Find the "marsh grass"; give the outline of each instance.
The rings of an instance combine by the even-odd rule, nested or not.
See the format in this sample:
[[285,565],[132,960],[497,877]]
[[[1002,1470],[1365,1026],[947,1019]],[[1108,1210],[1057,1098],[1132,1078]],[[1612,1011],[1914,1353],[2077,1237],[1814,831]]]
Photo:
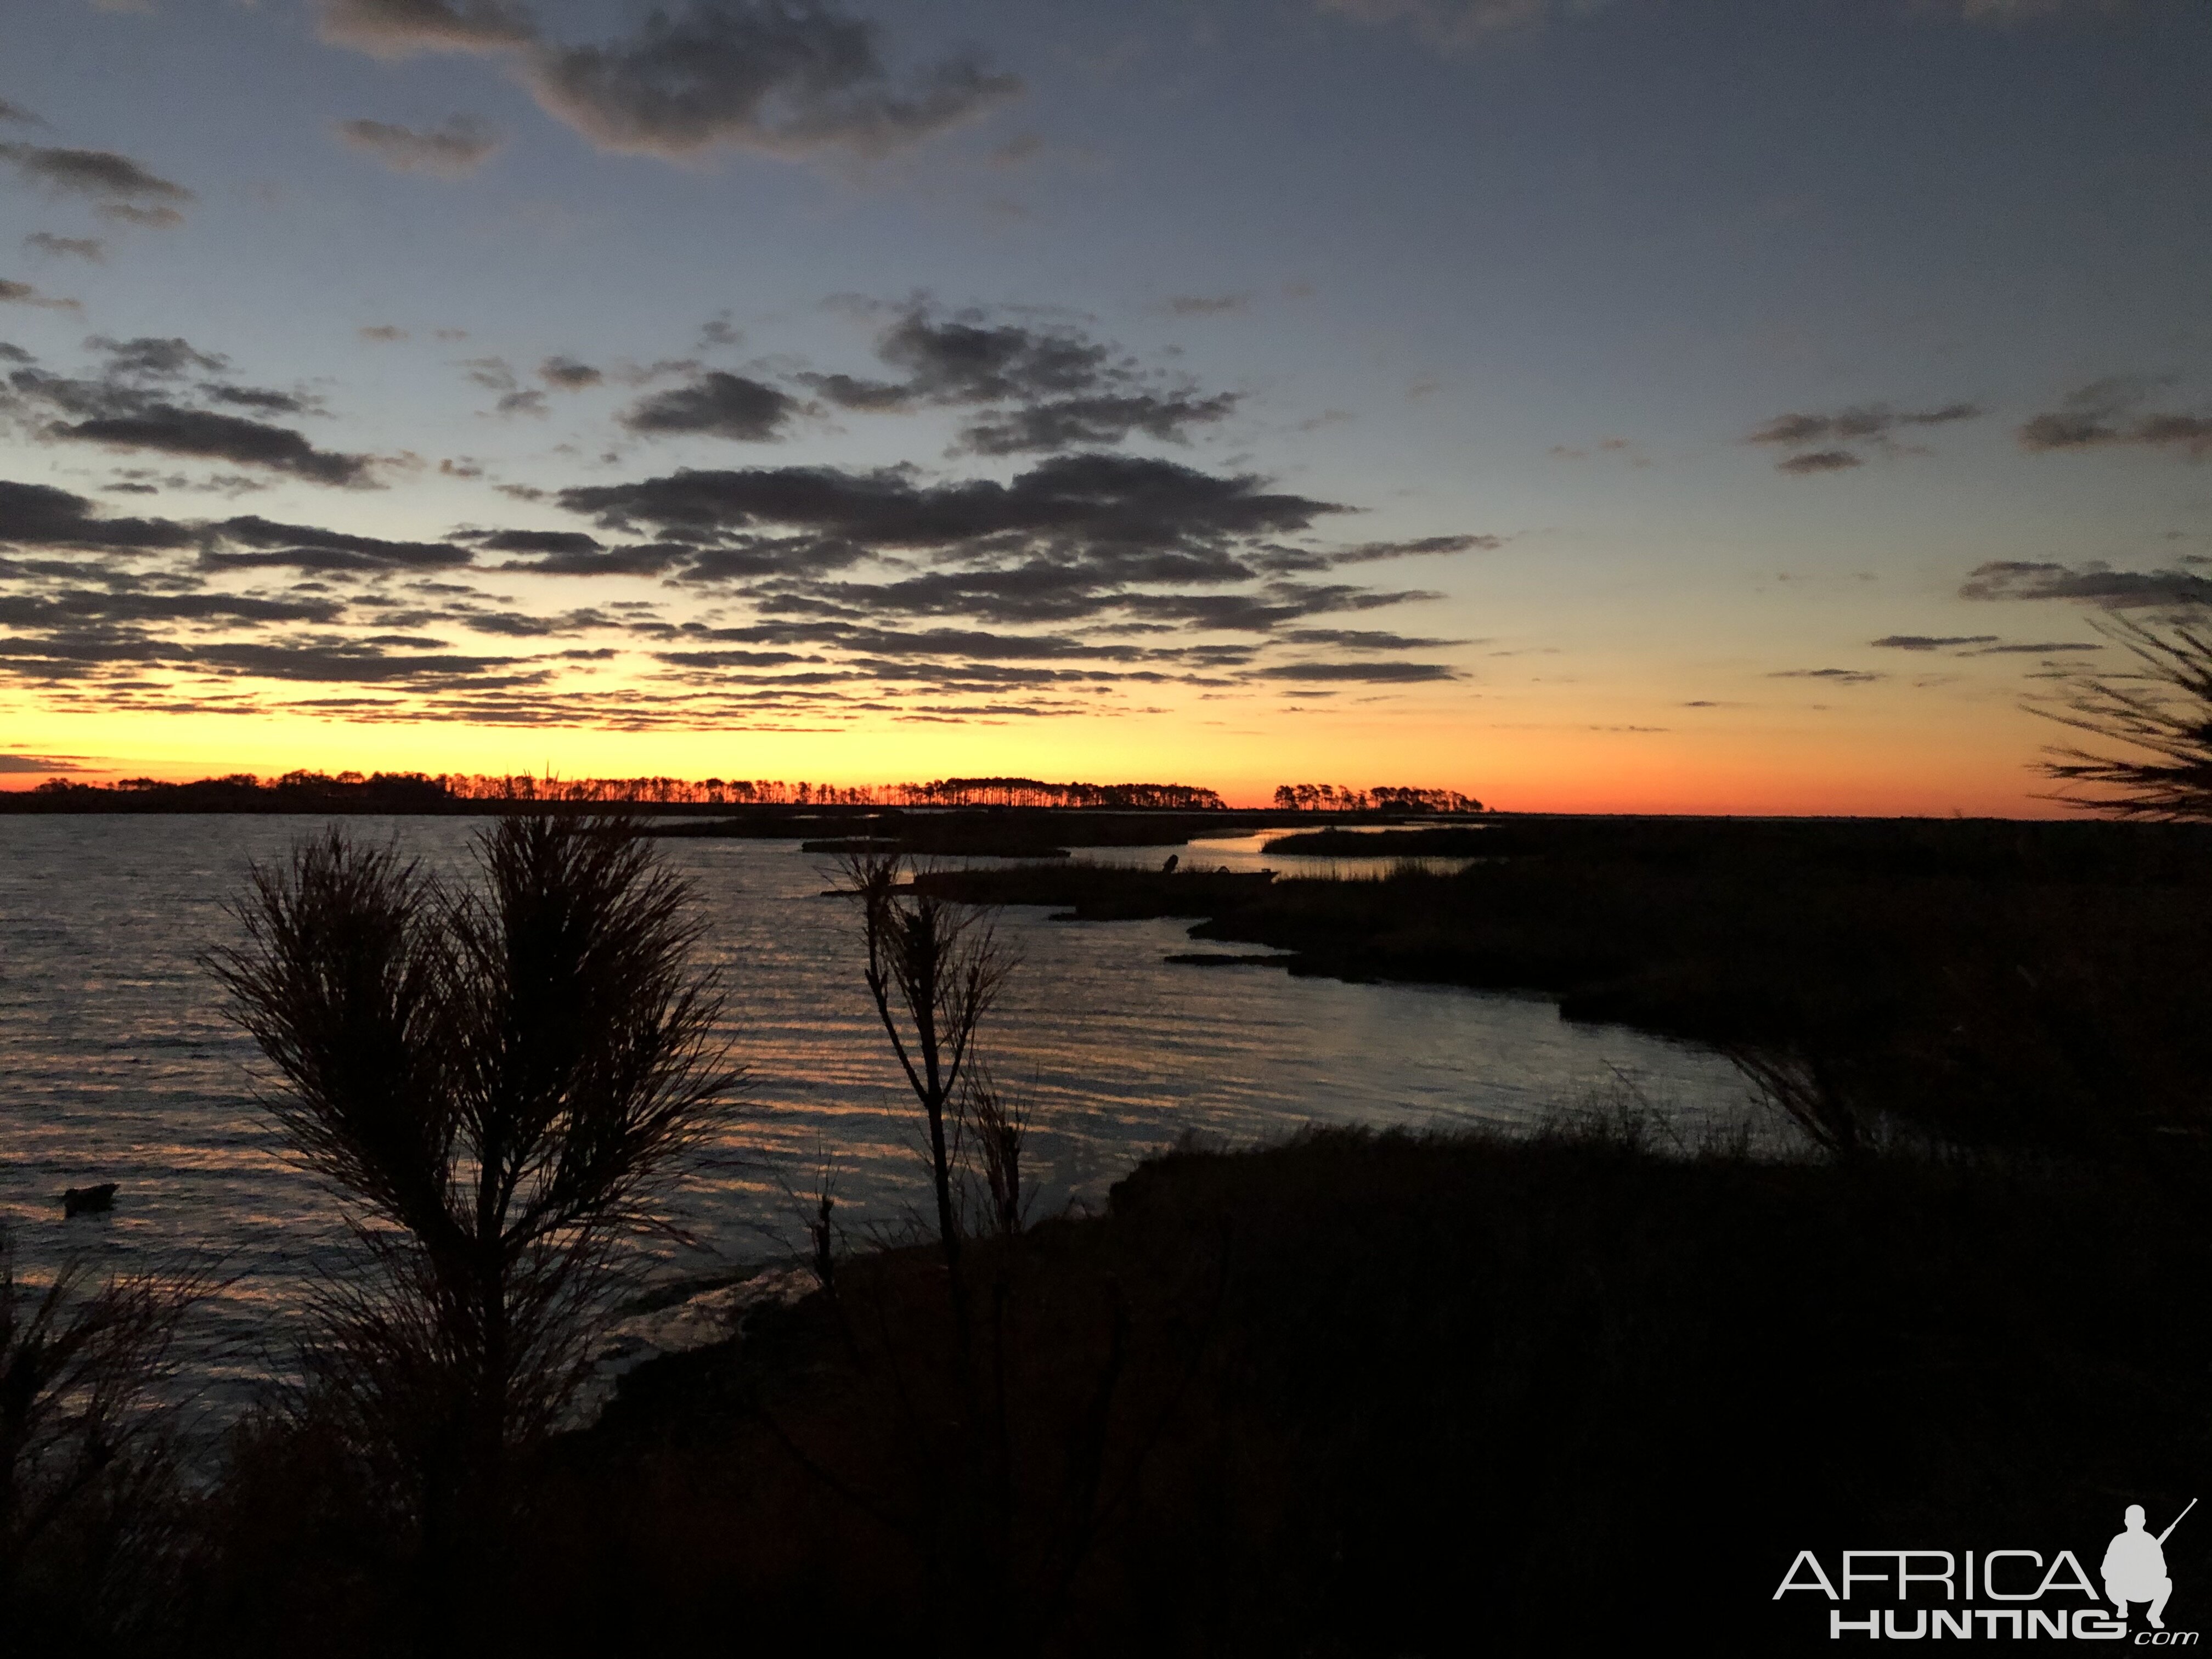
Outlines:
[[183,1485],[179,1447],[185,1407],[173,1402],[175,1336],[184,1318],[217,1284],[211,1271],[148,1272],[98,1279],[84,1261],[67,1261],[38,1284],[20,1276],[10,1233],[0,1224],[0,1627],[12,1642],[90,1647],[148,1636],[174,1615],[181,1559]]

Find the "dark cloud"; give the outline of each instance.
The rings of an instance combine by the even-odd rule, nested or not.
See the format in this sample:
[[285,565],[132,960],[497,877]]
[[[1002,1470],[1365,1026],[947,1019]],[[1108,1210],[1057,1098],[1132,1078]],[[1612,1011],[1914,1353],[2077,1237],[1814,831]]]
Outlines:
[[906,307],[876,337],[877,355],[899,378],[872,380],[841,374],[803,375],[803,382],[834,404],[861,413],[903,413],[927,407],[1002,405],[970,422],[962,432],[963,447],[983,454],[1027,453],[1120,443],[1138,432],[1167,441],[1186,441],[1191,428],[1227,419],[1239,404],[1237,393],[1203,394],[1197,387],[1143,371],[1133,358],[1069,325],[995,320],[978,308],[943,315],[924,302]]
[[1486,534],[1462,534],[1425,538],[1408,540],[1372,542],[1332,552],[1328,561],[1334,565],[1346,565],[1414,556],[1495,550],[1504,544],[1504,537]]
[[696,555],[696,550],[685,545],[666,543],[635,544],[601,549],[594,543],[590,548],[550,549],[534,559],[507,562],[497,567],[500,570],[537,574],[576,577],[659,574]]
[[231,518],[211,527],[212,535],[238,551],[210,550],[202,556],[201,564],[209,568],[290,568],[307,570],[362,572],[452,568],[471,564],[474,556],[469,550],[449,543],[397,541],[269,520],[253,514]]
[[990,322],[980,309],[942,318],[923,305],[908,308],[881,332],[877,342],[878,355],[885,363],[902,372],[904,379],[896,383],[853,381],[843,377],[826,377],[822,390],[834,400],[855,410],[904,409],[934,404],[978,404],[1012,400],[1034,401],[1091,391],[1112,368],[1112,349],[1073,329]]
[[1832,415],[1789,414],[1778,416],[1750,434],[1746,442],[1798,447],[1824,441],[1850,442],[1887,437],[1900,428],[1933,426],[1977,418],[1984,412],[1976,404],[1960,402],[1923,411],[1898,411],[1882,404],[1853,407]]
[[270,414],[299,414],[310,412],[313,405],[299,395],[270,389],[223,383],[204,386],[204,393],[215,401]]
[[28,235],[24,240],[26,247],[56,257],[72,257],[94,263],[105,262],[106,246],[100,239],[64,237],[38,231]]
[[1262,680],[1315,683],[1352,682],[1382,684],[1419,683],[1455,680],[1461,677],[1445,665],[1406,662],[1338,663],[1285,664],[1254,670],[1248,678]]
[[2104,647],[2098,642],[2069,641],[2040,642],[1993,645],[1971,654],[2038,654],[2073,653],[2100,650]]
[[1120,597],[1115,605],[1133,616],[1147,620],[1182,623],[1227,631],[1266,633],[1310,616],[1382,608],[1403,603],[1433,600],[1444,596],[1433,591],[1377,592],[1339,585],[1316,586],[1278,581],[1255,593],[1177,594],[1130,594]]
[[744,441],[775,441],[801,406],[789,394],[757,380],[720,371],[709,371],[688,385],[655,393],[638,402],[620,418],[630,431],[647,435],[704,434]]
[[110,202],[100,206],[95,210],[103,216],[117,222],[155,229],[174,228],[184,222],[183,215],[173,208],[160,205],[149,206],[122,202]]
[[1812,670],[1778,671],[1770,673],[1767,678],[1816,679],[1842,684],[1869,684],[1887,678],[1884,673],[1829,667]]
[[1832,414],[1789,413],[1775,417],[1747,436],[1746,443],[1804,449],[1808,446],[1824,443],[1829,447],[1793,455],[1776,463],[1778,470],[1797,477],[1845,470],[1863,465],[1863,457],[1842,444],[1872,444],[1881,453],[1899,453],[1894,435],[1902,428],[1931,427],[1978,418],[1984,412],[1977,404],[1960,402],[1923,410],[1899,410],[1881,404],[1850,407]]
[[325,485],[356,488],[374,486],[370,457],[319,450],[299,431],[242,417],[151,402],[132,414],[53,424],[46,429],[50,437],[264,467]]
[[602,544],[598,539],[582,532],[547,531],[504,531],[477,538],[477,545],[484,551],[530,554],[579,554],[601,551]]
[[501,140],[483,121],[465,114],[453,116],[435,129],[422,130],[362,118],[338,122],[336,130],[344,143],[371,155],[393,170],[456,179],[473,173],[498,150]]
[[177,653],[185,660],[260,678],[296,681],[374,683],[418,681],[427,678],[437,681],[475,680],[488,670],[507,668],[530,659],[503,656],[449,654],[391,654],[362,641],[296,643],[242,642],[201,646]]
[[548,385],[562,391],[580,391],[600,384],[605,377],[600,370],[567,356],[556,356],[547,358],[540,366],[538,374]]
[[562,506],[618,529],[642,522],[668,531],[738,532],[779,526],[836,535],[872,548],[931,549],[1010,538],[1015,546],[1044,539],[1173,549],[1220,537],[1304,530],[1320,515],[1348,510],[1327,502],[1263,490],[1255,475],[1213,476],[1165,460],[1083,454],[1046,460],[1007,484],[984,479],[929,486],[902,468],[862,472],[825,467],[683,471],[635,483],[571,488],[558,493]]
[[102,769],[78,764],[88,757],[50,757],[0,752],[0,773],[20,774],[68,774]]
[[885,155],[969,119],[1021,91],[1018,77],[990,71],[974,57],[950,58],[902,82],[892,76],[878,55],[877,27],[809,0],[693,0],[678,11],[649,13],[634,36],[598,46],[536,48],[527,59],[525,74],[540,105],[605,149],[678,157],[726,145],[793,155],[836,148],[868,155]]
[[753,668],[781,666],[799,662],[820,662],[822,658],[785,652],[755,652],[738,650],[653,653],[653,659],[673,666],[699,669]]
[[15,628],[52,628],[68,623],[98,622],[135,623],[182,621],[232,621],[264,623],[333,621],[343,612],[342,605],[320,599],[282,599],[205,592],[161,594],[72,590],[39,595],[0,595],[0,624]]
[[389,343],[405,340],[410,337],[408,330],[392,325],[365,325],[356,330],[357,336],[365,342],[374,343]]
[[181,549],[195,544],[195,533],[186,526],[163,520],[137,518],[111,519],[98,517],[90,501],[52,486],[0,480],[0,544],[27,547],[128,551]]
[[1863,465],[1862,459],[1849,450],[1832,449],[1808,453],[1790,457],[1776,463],[1776,469],[1792,475],[1803,476],[1853,469]]
[[2016,428],[2016,439],[2024,451],[2040,453],[2124,445],[2173,451],[2200,459],[2212,454],[2212,416],[2139,410],[2157,389],[2169,383],[2160,377],[2111,376],[2081,387],[2064,398],[2057,410],[2033,416]]
[[17,143],[0,143],[0,159],[11,162],[26,179],[60,192],[85,196],[107,203],[176,211],[171,204],[195,199],[191,191],[153,173],[128,157],[109,151],[42,147]]
[[[218,373],[228,366],[225,357],[197,349],[181,337],[140,337],[125,340],[95,335],[84,343],[105,360],[92,378],[58,377],[28,365],[11,372],[0,401],[23,413],[37,409],[55,418],[38,429],[46,437],[202,459],[228,459],[329,483],[359,484],[368,482],[368,458],[321,451],[297,430],[184,403],[192,394],[177,384],[191,374]],[[196,390],[199,398],[264,416],[314,412],[314,402],[294,393],[222,381],[203,381]],[[252,481],[234,476],[214,482],[222,488],[254,487]]]
[[39,118],[23,107],[4,100],[0,100],[0,121],[34,125],[45,125]]
[[2109,609],[2212,603],[2212,579],[2182,570],[2118,571],[2095,561],[2075,568],[2056,562],[1997,561],[1978,566],[1961,586],[1960,596],[1971,599],[2063,599],[2094,603]]
[[1089,446],[1119,443],[1137,431],[1163,441],[1185,441],[1189,427],[1221,421],[1232,414],[1239,400],[1236,394],[1223,393],[1205,397],[1133,392],[1063,399],[1016,410],[1000,417],[972,422],[963,432],[964,446],[978,454],[994,455],[1042,453]]
[[1930,636],[1904,635],[1894,635],[1877,639],[1870,642],[1873,647],[1916,651],[1928,651],[1961,647],[1994,645],[1999,637],[1992,635],[1957,636]]
[[1368,651],[1392,651],[1434,648],[1480,642],[1461,640],[1407,637],[1388,632],[1367,630],[1298,629],[1285,631],[1279,636],[1288,644]]
[[229,367],[227,357],[198,350],[180,337],[140,337],[124,341],[101,335],[88,337],[85,345],[106,356],[106,372],[111,375],[136,378],[173,379],[193,373],[219,373]]
[[878,27],[813,0],[702,0],[646,14],[630,35],[593,46],[548,42],[528,11],[497,0],[324,0],[324,38],[390,58],[438,49],[507,56],[544,109],[603,149],[682,159],[726,146],[793,156],[837,149],[865,155],[885,155],[965,121],[1020,92],[1017,77],[991,71],[975,57],[953,57],[907,76],[894,76],[879,53]]
[[0,279],[0,303],[15,303],[50,309],[81,311],[81,303],[74,299],[47,295],[33,285],[7,279]]

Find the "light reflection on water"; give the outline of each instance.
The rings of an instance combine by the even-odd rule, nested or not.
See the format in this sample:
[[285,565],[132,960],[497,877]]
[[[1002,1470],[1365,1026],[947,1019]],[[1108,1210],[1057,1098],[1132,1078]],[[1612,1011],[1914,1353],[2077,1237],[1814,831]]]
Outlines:
[[[236,1279],[196,1323],[196,1370],[218,1399],[234,1399],[283,1345],[307,1276],[336,1260],[344,1236],[337,1205],[293,1164],[252,1098],[252,1046],[224,1021],[218,994],[196,958],[238,936],[224,905],[241,891],[249,860],[276,859],[319,825],[308,818],[181,816],[0,817],[0,1207],[31,1267],[82,1250],[106,1267],[144,1267],[185,1251],[216,1256]],[[1260,967],[1196,969],[1161,961],[1190,947],[1182,921],[1060,923],[1027,906],[1000,919],[1023,963],[988,1032],[995,1073],[1032,1103],[1034,1165],[1044,1207],[1094,1201],[1141,1156],[1190,1128],[1233,1143],[1279,1135],[1307,1121],[1429,1124],[1526,1122],[1625,1073],[1653,1097],[1692,1109],[1732,1110],[1743,1096],[1734,1071],[1715,1055],[1621,1029],[1566,1024],[1547,1001],[1443,988],[1341,984]],[[709,923],[702,947],[729,989],[727,1031],[750,1074],[741,1116],[676,1190],[675,1218],[697,1247],[651,1241],[667,1272],[689,1275],[776,1255],[799,1231],[781,1183],[806,1192],[824,1151],[836,1168],[840,1217],[856,1229],[901,1223],[921,1191],[908,1103],[860,985],[848,906],[823,896],[830,861],[786,842],[677,840],[659,844],[694,884]],[[460,867],[479,820],[349,819],[356,836],[389,838],[438,867]],[[1100,858],[1299,872],[1332,861],[1263,858],[1253,837],[1176,848],[1113,849]],[[121,1188],[112,1214],[61,1221],[63,1187],[112,1180]]]

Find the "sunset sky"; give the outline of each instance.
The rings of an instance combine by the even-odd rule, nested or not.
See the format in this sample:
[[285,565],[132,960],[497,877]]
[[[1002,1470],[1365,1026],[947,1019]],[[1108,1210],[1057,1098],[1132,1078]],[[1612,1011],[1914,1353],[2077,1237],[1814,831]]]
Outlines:
[[2200,0],[8,0],[0,32],[0,783],[314,768],[890,781],[980,774],[1205,783],[1245,801],[1289,781],[1453,787],[1518,809],[2014,813],[2045,811],[2028,764],[2056,732],[2020,706],[2057,673],[2118,656],[2093,625],[2106,606],[2151,617],[2212,601],[2212,13]]

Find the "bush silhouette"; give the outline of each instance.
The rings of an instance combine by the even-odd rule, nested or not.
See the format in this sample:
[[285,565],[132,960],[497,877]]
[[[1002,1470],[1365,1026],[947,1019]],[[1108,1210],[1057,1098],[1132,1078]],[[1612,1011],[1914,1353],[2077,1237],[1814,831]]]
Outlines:
[[264,1103],[307,1162],[346,1203],[364,1272],[327,1278],[318,1301],[319,1337],[304,1352],[313,1413],[365,1462],[365,1478],[415,1529],[424,1573],[423,1616],[449,1626],[461,1587],[482,1579],[499,1548],[512,1455],[553,1430],[581,1381],[620,1234],[645,1219],[677,1157],[718,1121],[739,1079],[711,1036],[721,999],[690,958],[699,926],[685,917],[688,892],[622,821],[517,816],[479,838],[480,891],[455,891],[390,850],[357,846],[335,830],[297,849],[287,868],[258,871],[240,914],[248,940],[210,963],[277,1076]]

